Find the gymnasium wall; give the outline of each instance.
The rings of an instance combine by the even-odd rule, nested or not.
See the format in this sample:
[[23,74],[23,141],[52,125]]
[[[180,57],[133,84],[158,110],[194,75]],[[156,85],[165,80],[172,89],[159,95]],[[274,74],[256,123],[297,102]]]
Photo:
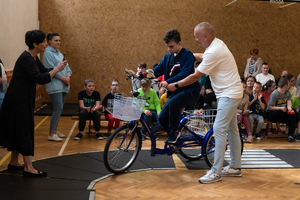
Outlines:
[[8,71],[13,70],[16,61],[23,51],[28,48],[25,43],[25,33],[29,30],[38,29],[38,0],[0,0],[0,35],[1,39],[0,48],[0,57],[4,64],[5,70]]
[[139,62],[145,62],[149,68],[160,61],[167,51],[162,39],[167,29],[176,28],[181,32],[183,46],[194,52],[204,52],[194,40],[193,31],[196,24],[206,21],[212,24],[215,29],[216,36],[225,42],[235,57],[239,70],[240,75],[242,75],[246,64],[246,59],[250,57],[249,49],[256,46],[260,51],[259,55],[264,62],[268,62],[273,74],[276,78],[283,69],[287,69],[291,73],[298,77],[300,58],[298,54],[300,49],[299,44],[300,40],[299,36],[300,3],[295,5],[280,9],[280,5],[267,2],[241,0],[226,7],[232,0],[156,0],[149,1],[143,0],[129,0],[125,1],[109,0],[39,0],[39,11],[40,29],[45,32],[58,32],[61,36],[61,52],[67,52],[67,59],[73,72],[70,92],[67,96],[66,102],[77,102],[77,93],[83,89],[84,80],[89,77],[95,80],[96,88],[101,94],[102,99],[109,90],[111,80],[115,78],[119,79],[121,83],[121,91],[129,93],[130,89],[129,81],[125,82],[126,75],[122,72],[124,67],[135,70]]

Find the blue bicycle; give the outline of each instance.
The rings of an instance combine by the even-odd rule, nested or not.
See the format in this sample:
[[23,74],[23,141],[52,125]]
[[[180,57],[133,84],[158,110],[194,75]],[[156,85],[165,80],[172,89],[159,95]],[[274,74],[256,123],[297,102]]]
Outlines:
[[[141,110],[145,104],[146,101],[128,97],[123,97],[119,99],[115,99],[114,104],[114,116],[120,119],[128,122],[114,131],[109,138],[104,149],[104,162],[107,169],[112,173],[119,174],[124,172],[131,167],[138,155],[138,154],[142,147],[142,136],[136,120],[140,119],[140,122],[144,125],[148,132],[151,139],[151,156],[155,156],[157,154],[166,154],[171,155],[174,153],[180,153],[185,158],[191,160],[197,160],[204,157],[205,161],[210,168],[214,162],[215,139],[213,132],[213,124],[216,114],[216,110],[206,110],[202,113],[197,114],[187,111],[184,112],[185,116],[181,120],[179,124],[179,130],[181,131],[181,135],[175,144],[165,143],[164,148],[162,149],[156,148],[156,142],[154,134],[146,123],[141,114]],[[243,145],[244,132],[242,128],[238,125],[241,141],[241,154],[243,151]],[[229,148],[228,141],[225,149]]]

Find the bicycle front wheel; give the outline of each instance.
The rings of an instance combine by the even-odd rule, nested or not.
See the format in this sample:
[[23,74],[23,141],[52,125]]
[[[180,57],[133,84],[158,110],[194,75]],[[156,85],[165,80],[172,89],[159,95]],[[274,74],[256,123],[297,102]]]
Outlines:
[[126,125],[122,126],[115,130],[109,138],[106,144],[104,151],[104,162],[106,167],[109,171],[113,173],[118,174],[122,173],[131,167],[137,157],[142,144],[141,135],[136,125]]
[[[205,141],[204,149],[204,158],[207,165],[208,165],[210,169],[214,163],[215,145],[215,138],[213,134],[213,132],[212,131],[206,142]],[[243,139],[240,139],[241,143],[241,154],[243,153],[244,143],[243,144]],[[229,149],[230,146],[229,145],[228,139],[227,138],[227,142],[225,151]],[[241,136],[241,132],[240,134],[240,138],[242,138]]]

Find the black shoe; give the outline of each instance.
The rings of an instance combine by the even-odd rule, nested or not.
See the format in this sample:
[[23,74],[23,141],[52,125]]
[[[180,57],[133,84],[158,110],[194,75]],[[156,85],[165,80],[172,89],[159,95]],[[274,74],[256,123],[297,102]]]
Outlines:
[[173,134],[169,136],[166,141],[168,143],[174,143],[172,144],[177,143],[177,141],[180,137],[181,136],[181,132],[177,131],[175,131],[172,133]]
[[24,168],[24,166],[20,167],[21,166],[16,166],[8,164],[8,169],[11,170],[23,170]]
[[261,140],[261,137],[259,133],[255,133],[256,140]]
[[96,138],[99,140],[103,140],[105,138],[101,135],[103,134],[97,133],[96,134]]
[[47,175],[47,173],[46,172],[42,172],[38,170],[38,173],[37,174],[25,171],[23,171],[23,176],[28,177],[46,177]]
[[80,133],[78,133],[74,138],[74,140],[80,140],[82,138],[82,134]]
[[290,142],[294,142],[294,140],[293,136],[288,136],[287,141]]
[[300,133],[296,134],[295,139],[295,141],[300,142],[300,134],[298,134]]

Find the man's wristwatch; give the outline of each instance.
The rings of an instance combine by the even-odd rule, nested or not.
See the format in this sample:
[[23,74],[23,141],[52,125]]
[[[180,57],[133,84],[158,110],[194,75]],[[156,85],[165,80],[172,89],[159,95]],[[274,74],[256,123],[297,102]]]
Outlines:
[[178,82],[176,82],[175,85],[175,86],[178,90],[179,87]]

